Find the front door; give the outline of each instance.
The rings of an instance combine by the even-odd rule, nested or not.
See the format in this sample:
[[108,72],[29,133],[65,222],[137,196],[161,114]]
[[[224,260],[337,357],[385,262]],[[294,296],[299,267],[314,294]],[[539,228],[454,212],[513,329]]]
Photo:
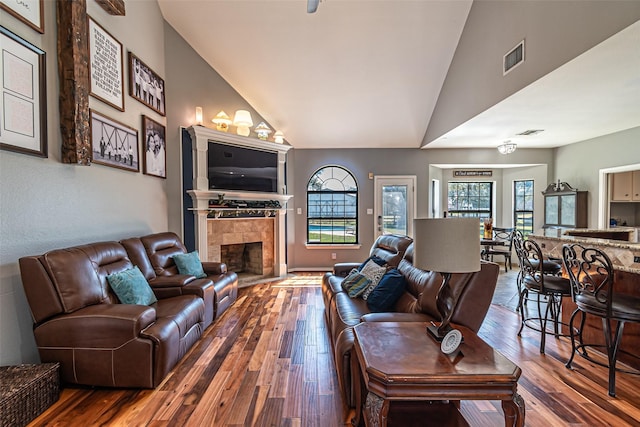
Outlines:
[[413,232],[413,221],[415,214],[415,196],[416,176],[375,176],[374,180],[375,194],[374,198],[375,232],[375,237],[385,234],[398,234],[412,236]]

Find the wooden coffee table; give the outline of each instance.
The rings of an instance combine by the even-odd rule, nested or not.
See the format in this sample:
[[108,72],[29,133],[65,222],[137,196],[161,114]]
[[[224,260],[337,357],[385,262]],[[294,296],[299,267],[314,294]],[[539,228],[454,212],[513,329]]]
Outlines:
[[[443,401],[439,403],[419,406],[427,412],[445,413],[449,420],[446,425],[468,425],[458,410],[460,400],[501,400],[506,426],[523,426],[525,415],[524,401],[517,392],[517,382],[521,374],[521,369],[487,344],[468,328],[456,326],[463,333],[464,341],[457,352],[447,356],[440,351],[440,345],[426,333],[427,322],[363,322],[354,328],[356,357],[352,357],[356,406],[356,414],[351,423],[360,424],[362,415],[367,426],[386,426],[390,415],[391,402],[400,407],[408,402],[425,401]],[[426,415],[431,419],[436,415]]]

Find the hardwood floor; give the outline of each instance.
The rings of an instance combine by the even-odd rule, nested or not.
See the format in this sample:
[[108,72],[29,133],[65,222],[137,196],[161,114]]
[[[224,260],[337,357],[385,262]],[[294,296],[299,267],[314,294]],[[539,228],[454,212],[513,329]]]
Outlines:
[[[33,422],[31,426],[93,426],[97,425],[132,426],[319,426],[328,427],[344,425],[342,405],[324,318],[319,274],[303,274],[284,280],[241,289],[238,301],[204,335],[156,390],[116,390],[66,387],[62,390],[60,400]],[[563,366],[571,348],[567,339],[548,338],[546,355],[539,355],[539,334],[527,328],[518,339],[519,317],[512,309],[514,273],[501,273],[498,302],[492,305],[479,335],[523,369],[518,388],[526,403],[526,426],[640,426],[640,377],[619,373],[617,377],[617,399],[607,396],[607,370],[578,357],[571,371]],[[471,426],[497,426],[505,425],[500,402],[465,401],[460,408]]]

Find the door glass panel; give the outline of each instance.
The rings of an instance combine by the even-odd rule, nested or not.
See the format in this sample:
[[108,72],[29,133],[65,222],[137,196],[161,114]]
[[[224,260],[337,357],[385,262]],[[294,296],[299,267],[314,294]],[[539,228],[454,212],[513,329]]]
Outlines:
[[407,185],[383,185],[382,190],[382,234],[398,234],[407,235],[408,231],[407,227],[408,223],[407,210]]

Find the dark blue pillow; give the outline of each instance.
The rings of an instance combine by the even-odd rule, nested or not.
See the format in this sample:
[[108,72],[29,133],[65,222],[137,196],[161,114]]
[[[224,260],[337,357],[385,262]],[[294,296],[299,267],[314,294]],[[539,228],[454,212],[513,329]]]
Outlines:
[[361,271],[367,263],[368,261],[372,260],[377,264],[380,266],[385,266],[387,265],[387,261],[375,255],[373,255],[368,258],[358,267],[358,271]]
[[397,269],[393,268],[388,271],[382,278],[376,287],[372,290],[367,299],[367,305],[372,312],[388,312],[395,304],[404,292],[406,285],[406,281],[404,277]]

